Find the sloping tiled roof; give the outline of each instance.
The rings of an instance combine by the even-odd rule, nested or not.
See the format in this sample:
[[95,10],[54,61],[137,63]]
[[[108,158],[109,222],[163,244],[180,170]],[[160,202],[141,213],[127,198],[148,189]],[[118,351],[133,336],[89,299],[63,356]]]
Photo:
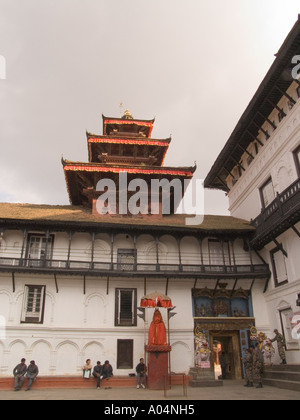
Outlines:
[[0,229],[2,225],[23,224],[48,225],[71,226],[80,228],[87,227],[110,227],[114,228],[119,227],[131,229],[135,228],[139,229],[160,229],[189,230],[203,232],[212,231],[210,232],[235,233],[243,233],[252,232],[256,229],[250,225],[247,221],[229,216],[206,215],[201,225],[186,226],[186,217],[193,217],[184,215],[172,215],[159,218],[149,216],[143,217],[130,217],[110,216],[98,217],[92,214],[90,209],[80,206],[67,206],[22,204],[6,203],[0,203]]

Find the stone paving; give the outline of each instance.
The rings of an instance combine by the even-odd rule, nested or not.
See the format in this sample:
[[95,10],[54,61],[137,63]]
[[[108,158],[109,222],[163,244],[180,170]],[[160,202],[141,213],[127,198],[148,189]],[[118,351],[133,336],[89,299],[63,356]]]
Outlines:
[[182,387],[174,386],[171,390],[167,391],[167,397],[164,396],[164,391],[157,391],[128,388],[100,389],[102,390],[90,389],[55,389],[43,390],[39,389],[26,392],[25,389],[17,392],[13,391],[0,391],[0,400],[99,400],[106,401],[107,406],[109,401],[113,402],[120,401],[193,401],[220,400],[296,400],[300,401],[300,392],[287,390],[266,386],[262,389],[250,388],[244,388],[244,381],[224,381],[224,386],[215,388],[193,388],[189,387],[187,397],[184,397]]

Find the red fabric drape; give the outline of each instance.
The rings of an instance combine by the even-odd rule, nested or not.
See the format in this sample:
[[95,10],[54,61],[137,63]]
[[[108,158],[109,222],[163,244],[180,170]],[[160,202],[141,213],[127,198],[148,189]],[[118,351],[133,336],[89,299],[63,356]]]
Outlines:
[[167,344],[166,333],[166,329],[160,312],[157,308],[154,313],[153,320],[151,323],[149,330],[149,337],[148,344],[151,345],[165,345]]
[[152,308],[158,307],[167,308],[171,308],[173,307],[172,302],[171,300],[163,300],[158,297],[157,299],[142,299],[141,302],[140,306],[145,308],[147,307],[149,308],[154,307]]

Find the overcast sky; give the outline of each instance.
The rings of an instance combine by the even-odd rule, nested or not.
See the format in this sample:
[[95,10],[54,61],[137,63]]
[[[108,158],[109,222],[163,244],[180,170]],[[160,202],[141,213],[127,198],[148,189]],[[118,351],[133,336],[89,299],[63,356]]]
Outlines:
[[[6,58],[6,80],[0,80],[0,201],[52,204],[69,204],[61,160],[62,155],[69,160],[87,161],[86,131],[102,135],[102,115],[120,117],[120,103],[138,119],[156,119],[152,138],[173,138],[165,163],[169,166],[190,166],[197,162],[197,178],[205,178],[273,61],[276,53],[297,19],[300,8],[299,0],[25,0],[0,0],[0,54]],[[228,202],[223,192],[207,192],[205,202],[207,214],[227,214]]]

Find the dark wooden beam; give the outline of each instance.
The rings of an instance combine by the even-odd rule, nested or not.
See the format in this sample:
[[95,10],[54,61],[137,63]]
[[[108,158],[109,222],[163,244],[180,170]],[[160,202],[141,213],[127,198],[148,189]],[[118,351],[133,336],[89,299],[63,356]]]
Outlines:
[[56,290],[56,294],[57,293],[59,292],[57,278],[56,274],[54,274],[54,278]]
[[283,247],[282,244],[281,244],[276,240],[278,239],[273,239],[274,242],[281,251],[286,258],[288,258],[288,254],[287,253]]
[[264,145],[261,141],[261,140],[256,137],[258,136],[253,135],[249,129],[246,129],[247,133],[254,139],[252,140],[256,140],[263,148],[264,146]]
[[167,297],[168,294],[169,282],[169,278],[167,278],[166,283],[166,290],[165,293]]
[[15,288],[15,274],[16,273],[12,272],[12,289],[14,294],[15,292],[16,289]]
[[256,249],[254,249],[255,254],[256,254],[263,263],[263,264],[268,265],[268,264]]
[[264,115],[259,111],[258,112],[258,113],[261,117],[266,119],[266,120],[274,129],[275,131],[277,128],[277,127],[274,122],[272,122],[269,118]]
[[234,179],[236,178],[234,176],[230,171],[229,172],[225,166],[222,168],[226,171],[225,172],[229,173],[227,174],[229,175]]
[[281,94],[285,96],[295,105],[296,103],[296,101],[288,94],[280,88],[279,89],[278,85],[275,85],[275,87]]
[[245,173],[246,170],[242,165],[241,163],[236,160],[236,159],[231,156],[230,157]]
[[225,188],[228,193],[230,190],[226,183],[218,176],[217,177],[217,178]]
[[275,104],[268,98],[266,100],[276,109],[281,113],[282,113],[282,115],[286,117],[287,114],[283,111],[283,109],[279,107],[279,106]]
[[299,238],[300,236],[300,232],[298,230],[295,226],[292,226],[293,231],[298,235]]
[[246,149],[239,144],[238,143],[238,147],[246,153],[253,159],[254,159],[254,156]]
[[258,128],[258,130],[262,131],[265,135],[268,140],[270,138],[270,134],[267,132],[253,120],[252,119],[252,123]]
[[107,276],[107,282],[106,295],[110,294],[109,293],[109,284],[110,278],[111,277]]

